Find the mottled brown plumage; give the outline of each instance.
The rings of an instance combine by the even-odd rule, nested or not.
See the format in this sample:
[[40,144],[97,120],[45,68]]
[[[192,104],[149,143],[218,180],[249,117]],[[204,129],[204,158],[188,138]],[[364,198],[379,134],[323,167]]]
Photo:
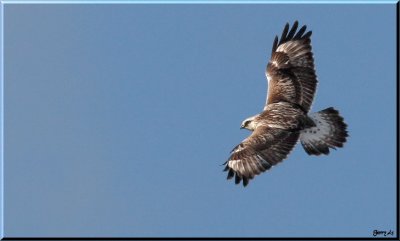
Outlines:
[[308,114],[315,95],[317,84],[317,79],[314,68],[314,61],[311,46],[311,31],[306,32],[306,26],[301,27],[297,32],[298,24],[297,20],[289,31],[289,24],[286,24],[280,38],[276,36],[273,43],[271,58],[266,68],[266,75],[268,82],[268,87],[266,103],[264,109],[261,113],[243,121],[242,127],[253,131],[251,135],[234,148],[224,170],[228,172],[228,179],[235,177],[236,185],[242,181],[244,186],[248,185],[249,180],[274,166],[286,158],[296,144],[299,137],[306,152],[311,155],[329,154],[329,148],[342,147],[347,137],[347,126],[337,111],[331,107],[316,113]]
[[[288,36],[282,35],[281,40],[278,46],[273,48],[271,59],[267,65],[266,74],[269,83],[266,105],[283,101],[297,104],[302,107],[305,112],[308,112],[312,103],[316,89],[317,83],[317,78],[315,73],[313,55],[311,51],[311,42],[310,37],[312,32],[310,31],[303,35],[299,35],[300,31],[295,37],[290,38],[296,30],[297,26],[297,21],[293,26]],[[303,25],[302,32],[306,29]],[[289,27],[288,23],[285,28],[285,29]]]

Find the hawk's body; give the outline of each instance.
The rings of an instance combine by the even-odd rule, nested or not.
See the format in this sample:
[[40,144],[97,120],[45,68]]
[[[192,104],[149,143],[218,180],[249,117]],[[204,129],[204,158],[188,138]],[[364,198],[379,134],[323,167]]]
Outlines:
[[311,51],[311,31],[305,33],[307,26],[303,26],[296,34],[298,24],[296,20],[290,31],[287,23],[279,41],[275,38],[273,45],[271,58],[267,66],[266,75],[268,82],[267,102],[262,113],[246,119],[241,126],[254,132],[233,149],[230,157],[226,164],[225,171],[228,171],[228,180],[234,176],[236,185],[243,179],[243,186],[247,185],[249,180],[285,159],[300,138],[303,146],[307,153],[316,155],[329,153],[329,148],[342,147],[347,137],[346,125],[337,111],[331,107],[316,113],[308,114],[315,94],[317,83],[317,78],[315,73],[313,55]]

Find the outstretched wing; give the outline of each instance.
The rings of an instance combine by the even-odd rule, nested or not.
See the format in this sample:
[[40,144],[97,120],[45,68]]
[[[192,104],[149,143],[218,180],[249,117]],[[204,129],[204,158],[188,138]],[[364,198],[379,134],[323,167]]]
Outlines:
[[298,23],[296,20],[289,32],[289,24],[286,24],[280,39],[276,35],[273,45],[271,58],[266,69],[266,74],[268,82],[268,88],[266,105],[283,101],[285,101],[299,105],[306,112],[308,112],[312,103],[315,94],[317,83],[317,79],[314,68],[314,63],[310,37],[313,32],[309,31],[305,33],[306,29],[305,25],[297,32]]
[[227,179],[232,179],[235,175],[235,183],[238,184],[243,180],[243,185],[246,186],[251,178],[252,179],[257,175],[269,169],[286,158],[297,142],[299,136],[299,132],[290,132],[282,129],[272,128],[265,126],[260,126],[251,135],[233,149],[230,157],[226,164],[224,171],[228,171]]

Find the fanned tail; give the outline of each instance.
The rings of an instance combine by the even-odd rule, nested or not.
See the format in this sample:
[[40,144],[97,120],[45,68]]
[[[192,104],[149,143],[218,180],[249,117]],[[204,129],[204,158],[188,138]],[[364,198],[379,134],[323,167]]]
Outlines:
[[336,149],[336,147],[343,147],[343,145],[346,141],[346,137],[348,137],[347,126],[344,122],[343,117],[340,116],[338,111],[331,107],[315,113],[310,114],[309,116],[314,122],[316,126],[302,130],[301,132],[300,139],[302,145],[306,152],[310,155],[318,155],[323,154],[327,155],[330,151],[329,148]]

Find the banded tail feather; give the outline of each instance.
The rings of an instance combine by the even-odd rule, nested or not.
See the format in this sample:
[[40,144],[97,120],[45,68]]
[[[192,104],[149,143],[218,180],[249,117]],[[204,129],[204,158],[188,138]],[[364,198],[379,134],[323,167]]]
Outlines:
[[343,145],[346,141],[346,137],[348,137],[347,126],[344,122],[344,118],[340,116],[339,112],[332,107],[308,115],[314,121],[315,125],[314,127],[308,128],[301,131],[300,138],[301,143],[306,152],[310,155],[319,155],[323,154],[327,155],[330,151],[329,148],[335,149],[338,147],[343,147]]

